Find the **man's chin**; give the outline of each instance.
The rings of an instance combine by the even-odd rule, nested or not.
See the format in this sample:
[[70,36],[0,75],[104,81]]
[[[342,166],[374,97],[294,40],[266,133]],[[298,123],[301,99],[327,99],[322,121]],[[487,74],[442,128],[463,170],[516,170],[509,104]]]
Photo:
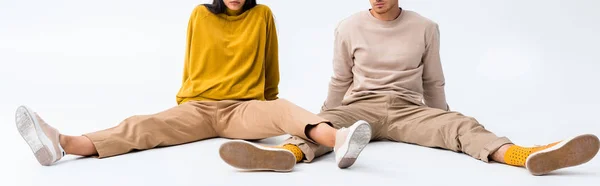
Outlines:
[[384,14],[388,12],[390,10],[379,10],[375,9],[374,12],[378,14]]

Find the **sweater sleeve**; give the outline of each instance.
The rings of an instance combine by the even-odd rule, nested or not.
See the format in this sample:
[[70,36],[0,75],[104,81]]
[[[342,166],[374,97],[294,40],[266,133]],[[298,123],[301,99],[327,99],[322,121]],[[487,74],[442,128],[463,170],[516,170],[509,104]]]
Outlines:
[[353,81],[353,72],[352,74],[353,59],[351,55],[350,46],[343,33],[339,33],[341,32],[339,25],[335,32],[333,62],[333,74],[329,86],[328,94],[325,102],[321,109],[322,111],[340,106],[345,94],[351,85]]
[[[192,46],[191,44],[192,36],[196,19],[200,6],[197,6],[192,12],[189,19],[188,24],[187,31],[186,50],[184,58],[184,64],[182,82],[182,87],[184,87],[185,83],[187,80],[189,76],[188,68],[190,61],[190,51]],[[178,97],[176,98],[177,104],[180,104],[183,99]]]
[[265,62],[266,69],[265,74],[265,100],[274,100],[278,99],[278,85],[280,81],[279,65],[278,56],[278,39],[277,34],[276,27],[273,15],[270,10],[268,11],[267,20],[267,39],[266,43],[265,56],[266,57]]
[[439,26],[434,23],[426,29],[425,39],[426,43],[426,50],[423,56],[422,61],[424,68],[422,79],[423,77],[424,98],[425,104],[430,107],[445,110],[449,109],[446,99],[444,87],[445,87],[445,80],[441,63],[440,54],[440,39]]

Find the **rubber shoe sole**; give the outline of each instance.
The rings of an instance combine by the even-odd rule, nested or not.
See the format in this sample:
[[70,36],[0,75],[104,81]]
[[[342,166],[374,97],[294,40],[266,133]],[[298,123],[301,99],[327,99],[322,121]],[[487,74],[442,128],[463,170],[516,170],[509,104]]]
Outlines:
[[348,135],[345,140],[344,146],[340,147],[336,153],[337,156],[338,152],[342,158],[339,158],[337,163],[339,168],[344,169],[349,167],[353,165],[360,154],[365,147],[371,140],[371,127],[367,122],[363,121],[359,121],[350,127],[350,131]]
[[40,126],[38,122],[34,117],[34,113],[28,108],[24,106],[20,106],[17,110],[15,116],[15,121],[17,128],[19,132],[30,148],[37,160],[41,165],[48,166],[55,162],[55,158],[53,154],[56,154],[53,150],[53,145],[50,139],[44,133]]
[[296,159],[293,153],[287,150],[283,149],[260,146],[252,143],[240,140],[235,140],[224,143],[219,149],[220,157],[228,164],[238,169],[254,171],[267,171],[288,172],[292,170],[296,163]]
[[543,175],[556,170],[568,167],[571,167],[583,164],[589,161],[597,154],[600,147],[600,142],[597,136],[588,134],[584,135],[581,135],[564,141],[550,148],[531,154],[526,161],[526,167],[532,175],[537,175],[535,176]]

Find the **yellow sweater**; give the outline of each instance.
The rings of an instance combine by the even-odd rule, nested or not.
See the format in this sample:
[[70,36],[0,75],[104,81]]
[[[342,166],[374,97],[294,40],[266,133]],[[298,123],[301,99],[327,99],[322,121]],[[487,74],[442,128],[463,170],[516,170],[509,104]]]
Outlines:
[[187,37],[187,43],[182,86],[177,95],[177,103],[181,104],[188,101],[253,100],[277,100],[279,78],[278,55],[278,44],[275,24],[271,10],[266,5],[258,5],[251,9],[244,12],[229,10],[225,13],[216,15],[212,13],[204,6],[200,5],[194,9],[189,21]]

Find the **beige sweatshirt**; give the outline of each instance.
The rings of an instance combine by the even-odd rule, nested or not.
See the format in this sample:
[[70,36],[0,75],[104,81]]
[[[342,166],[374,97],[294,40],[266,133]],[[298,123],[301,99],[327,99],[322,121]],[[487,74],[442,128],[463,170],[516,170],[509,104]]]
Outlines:
[[448,110],[449,108],[446,102],[444,86],[445,82],[439,52],[439,29],[436,23],[412,11],[402,10],[401,14],[397,19],[390,21],[377,20],[369,11],[363,11],[353,15],[340,22],[335,31],[334,56],[333,63],[333,73],[329,87],[328,97],[324,104],[323,109],[333,108],[341,105],[344,96],[348,92],[347,96],[352,97],[361,96],[367,94],[395,94],[414,102],[424,103],[430,107]]

